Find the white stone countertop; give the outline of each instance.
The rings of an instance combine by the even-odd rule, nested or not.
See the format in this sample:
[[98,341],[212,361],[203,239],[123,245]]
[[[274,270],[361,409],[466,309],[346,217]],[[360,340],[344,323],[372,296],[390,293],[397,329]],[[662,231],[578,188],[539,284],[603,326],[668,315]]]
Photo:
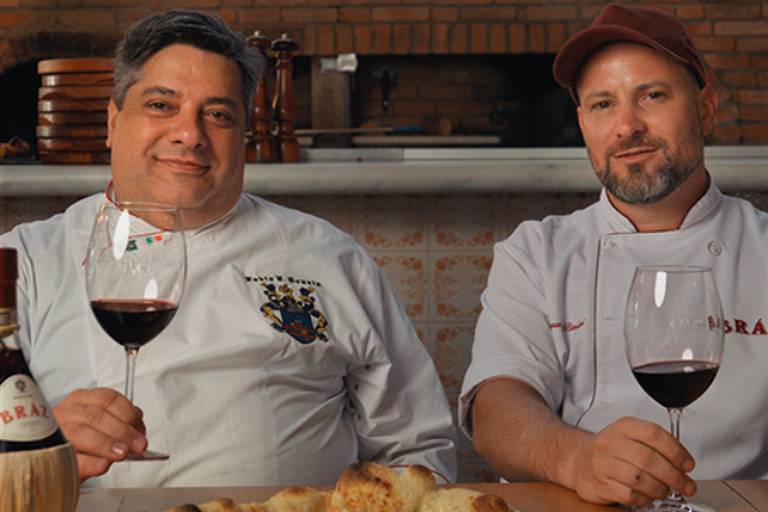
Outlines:
[[[302,161],[294,164],[246,164],[245,190],[261,195],[294,194],[358,194],[540,192],[588,192],[600,190],[584,148],[419,148],[387,148],[381,149],[316,149],[302,150]],[[59,165],[28,164],[24,165],[0,165],[0,197],[44,196],[82,196],[104,190],[109,177],[109,167],[105,165]],[[705,149],[707,167],[720,187],[726,190],[768,191],[768,146],[713,146]]]

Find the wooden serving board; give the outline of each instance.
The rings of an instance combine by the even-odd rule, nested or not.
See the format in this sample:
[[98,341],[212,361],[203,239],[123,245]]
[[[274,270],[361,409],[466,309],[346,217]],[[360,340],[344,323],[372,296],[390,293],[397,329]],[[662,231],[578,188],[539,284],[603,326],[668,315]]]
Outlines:
[[56,112],[79,111],[91,112],[102,111],[106,111],[109,99],[70,100],[58,99],[53,100],[42,100],[38,101],[38,112]]
[[40,87],[38,90],[38,99],[42,100],[49,99],[109,99],[113,88],[109,86],[56,86],[54,87]]
[[41,85],[45,87],[68,86],[72,85],[93,86],[110,86],[114,84],[113,73],[86,73],[78,74],[74,73],[72,74],[53,74],[41,76]]
[[93,72],[110,72],[114,70],[114,59],[106,58],[68,58],[64,59],[52,59],[42,60],[38,62],[38,74],[44,74],[72,73]]
[[62,152],[60,153],[42,153],[38,156],[43,163],[60,164],[110,164],[110,152]]
[[85,138],[103,138],[107,136],[107,128],[105,124],[96,126],[84,125],[64,125],[42,126],[37,126],[36,131],[37,137],[48,138],[68,137]]
[[62,151],[66,152],[93,151],[107,151],[105,138],[37,138],[38,153],[44,153],[57,152]]
[[107,111],[102,112],[40,112],[38,115],[38,126],[64,125],[86,125],[105,126],[107,122]]

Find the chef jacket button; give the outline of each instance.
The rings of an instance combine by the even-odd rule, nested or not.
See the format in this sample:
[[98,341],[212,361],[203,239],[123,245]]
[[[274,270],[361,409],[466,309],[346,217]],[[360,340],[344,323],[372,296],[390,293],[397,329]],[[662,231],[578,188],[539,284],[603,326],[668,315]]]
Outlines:
[[618,245],[617,244],[614,240],[606,240],[603,245],[604,247],[609,248],[614,248]]
[[708,250],[712,255],[717,257],[718,256],[722,253],[722,248],[721,244],[716,241],[710,241],[707,246]]

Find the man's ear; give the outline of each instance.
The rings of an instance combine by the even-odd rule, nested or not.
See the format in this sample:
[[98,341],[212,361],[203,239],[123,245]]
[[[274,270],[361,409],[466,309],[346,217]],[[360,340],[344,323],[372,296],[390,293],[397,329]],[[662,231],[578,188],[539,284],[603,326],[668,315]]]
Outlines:
[[110,98],[108,105],[108,118],[107,123],[108,133],[106,141],[106,147],[111,148],[112,146],[112,138],[117,120],[117,116],[119,115],[120,111],[117,106],[113,98]]
[[576,108],[578,122],[582,135],[584,134],[583,117],[583,112],[582,107],[579,103]]
[[706,136],[710,134],[713,129],[718,106],[718,100],[717,93],[711,85],[708,84],[699,90],[699,108],[703,134]]

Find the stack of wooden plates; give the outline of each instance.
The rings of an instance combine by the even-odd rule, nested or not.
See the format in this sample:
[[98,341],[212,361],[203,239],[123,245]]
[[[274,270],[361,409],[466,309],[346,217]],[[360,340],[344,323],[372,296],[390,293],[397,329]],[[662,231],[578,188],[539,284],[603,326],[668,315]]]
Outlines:
[[114,59],[97,58],[46,59],[38,62],[38,72],[41,78],[38,99],[37,145],[40,161],[47,163],[79,164],[110,163],[109,151],[106,146],[107,126],[107,107],[113,84]]

